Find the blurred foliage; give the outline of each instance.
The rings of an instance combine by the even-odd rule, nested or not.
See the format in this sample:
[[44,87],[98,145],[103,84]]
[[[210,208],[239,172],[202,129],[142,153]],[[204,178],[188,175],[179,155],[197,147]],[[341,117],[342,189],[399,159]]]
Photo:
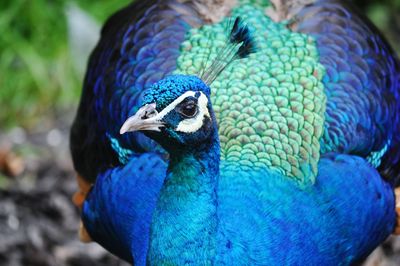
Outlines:
[[367,15],[373,22],[383,33],[397,53],[400,54],[400,0],[353,0],[357,5],[362,8]]
[[[56,108],[60,109],[77,103],[80,95],[82,81],[73,66],[69,50],[67,36],[67,25],[65,11],[66,4],[73,2],[94,17],[101,23],[112,13],[119,8],[127,4],[131,0],[100,0],[94,1],[82,0],[1,0],[0,6],[0,128],[22,125],[29,128],[39,121],[41,117],[50,115]],[[372,19],[385,33],[390,41],[398,46],[396,48],[399,52],[400,0],[388,0],[384,1],[372,0],[367,1],[361,0],[354,0],[358,5],[365,10]]]
[[67,106],[77,102],[81,89],[81,81],[73,66],[69,51],[67,36],[67,25],[65,11],[66,4],[73,2],[102,22],[113,12],[130,1],[126,0],[111,1],[107,0],[99,0],[95,1],[83,0],[68,1],[62,0],[2,0],[0,6],[0,128],[18,125],[29,127],[35,124],[42,116],[51,114],[55,106]]

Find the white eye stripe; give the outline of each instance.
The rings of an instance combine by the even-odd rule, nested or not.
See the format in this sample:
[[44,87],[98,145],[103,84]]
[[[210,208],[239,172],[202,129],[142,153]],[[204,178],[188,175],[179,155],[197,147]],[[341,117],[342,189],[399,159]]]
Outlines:
[[182,132],[185,133],[191,133],[195,132],[202,127],[204,118],[206,116],[210,118],[210,115],[207,107],[208,101],[207,97],[202,93],[198,99],[198,103],[199,111],[197,115],[195,117],[182,120],[178,125],[176,129],[176,131]]
[[[182,120],[177,126],[176,131],[187,133],[192,133],[196,131],[202,127],[204,116],[210,117],[210,115],[207,106],[208,102],[208,98],[200,91],[200,97],[198,98],[198,102],[199,112],[195,117]],[[191,91],[187,91],[162,110],[155,116],[151,118],[155,120],[160,121],[169,113],[177,107],[182,101],[188,97],[194,97],[199,92]]]
[[196,93],[197,92],[191,91],[187,91],[176,99],[170,104],[162,110],[161,111],[157,116],[157,119],[160,120],[165,117],[168,113],[175,109],[176,106],[180,103],[186,98],[190,96],[194,97]]

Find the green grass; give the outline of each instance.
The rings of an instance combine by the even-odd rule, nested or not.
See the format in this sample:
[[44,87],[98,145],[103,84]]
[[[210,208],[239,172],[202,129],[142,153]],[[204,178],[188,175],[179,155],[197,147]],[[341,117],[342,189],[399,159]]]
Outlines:
[[74,2],[94,17],[101,23],[112,13],[119,8],[129,2],[129,0],[120,0],[116,1],[102,0],[93,1],[85,0],[68,1],[58,0],[15,0],[11,1],[0,1],[0,129],[20,125],[30,128],[43,116],[50,113],[57,107],[68,106],[78,102],[81,89],[80,75],[74,69],[68,46],[67,33],[67,27],[64,7],[69,2]]

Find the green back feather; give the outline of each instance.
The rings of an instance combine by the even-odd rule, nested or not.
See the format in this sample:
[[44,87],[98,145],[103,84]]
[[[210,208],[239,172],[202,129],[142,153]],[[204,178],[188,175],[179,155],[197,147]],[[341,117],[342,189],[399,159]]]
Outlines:
[[[303,34],[292,32],[283,25],[273,22],[265,14],[263,8],[244,4],[233,10],[232,17],[240,16],[248,25],[255,37],[257,52],[244,59],[237,60],[228,66],[211,85],[213,106],[218,120],[221,145],[221,159],[235,162],[243,167],[270,167],[297,181],[302,185],[314,183],[317,172],[317,166],[320,156],[320,140],[323,129],[326,98],[321,80],[325,71],[319,60],[314,40]],[[226,18],[219,23],[191,30],[182,46],[176,73],[187,74],[196,74],[201,72],[207,60],[209,65],[227,43],[226,25],[232,18]]]

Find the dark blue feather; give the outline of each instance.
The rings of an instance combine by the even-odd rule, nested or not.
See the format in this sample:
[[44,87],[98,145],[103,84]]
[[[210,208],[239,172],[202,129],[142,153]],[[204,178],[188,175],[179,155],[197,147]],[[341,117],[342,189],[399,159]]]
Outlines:
[[[313,36],[316,40],[321,62],[325,67],[327,71],[323,81],[328,99],[327,103],[325,133],[321,145],[322,152],[334,151],[359,155],[365,157],[371,157],[371,162],[378,166],[381,172],[385,177],[393,182],[400,179],[400,84],[399,80],[400,64],[394,52],[388,45],[385,39],[371,22],[352,5],[344,1],[332,0],[319,0],[301,10],[295,17],[296,24],[293,29]],[[380,160],[372,160],[373,154],[381,152]]]
[[90,58],[79,109],[71,131],[71,149],[74,165],[79,174],[93,183],[96,178],[97,174],[111,166],[117,166],[121,164],[118,154],[111,146],[110,137],[115,138],[122,147],[138,152],[151,151],[161,151],[158,144],[140,133],[135,133],[120,135],[118,130],[127,117],[134,114],[142,103],[143,92],[152,84],[170,74],[176,69],[176,61],[179,55],[180,45],[189,29],[193,26],[197,26],[203,23],[192,7],[173,1],[151,0],[153,1],[137,1],[113,15],[106,23],[102,30],[102,37]]

